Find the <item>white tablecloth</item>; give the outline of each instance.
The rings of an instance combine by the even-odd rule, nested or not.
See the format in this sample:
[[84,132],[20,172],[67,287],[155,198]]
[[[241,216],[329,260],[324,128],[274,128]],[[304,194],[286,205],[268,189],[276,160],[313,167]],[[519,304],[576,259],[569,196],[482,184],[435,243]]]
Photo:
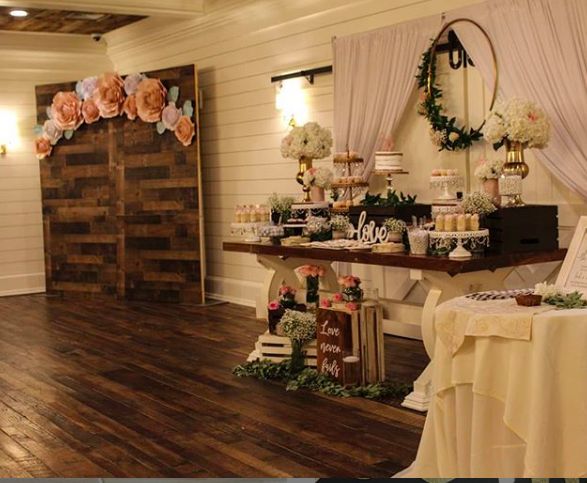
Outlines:
[[[400,477],[578,477],[587,475],[587,310],[551,310],[532,315],[529,340],[513,335],[465,335],[459,347],[446,343],[446,326],[444,332],[445,343],[437,334],[433,364],[433,379],[434,393],[416,460]],[[501,302],[477,302],[478,311],[490,311]],[[463,302],[462,297],[437,307],[437,314]],[[502,314],[501,323],[507,323]]]

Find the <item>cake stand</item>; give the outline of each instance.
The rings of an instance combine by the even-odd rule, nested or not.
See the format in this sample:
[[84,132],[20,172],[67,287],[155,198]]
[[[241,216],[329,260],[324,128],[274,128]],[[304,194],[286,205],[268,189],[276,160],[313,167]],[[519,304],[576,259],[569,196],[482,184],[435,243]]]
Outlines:
[[374,174],[382,176],[386,176],[385,177],[387,184],[387,188],[388,192],[392,191],[394,190],[393,185],[393,180],[395,175],[402,175],[409,174],[409,171],[399,170],[387,170],[375,169]]
[[451,250],[456,241],[457,246],[449,254],[449,258],[460,259],[472,257],[472,253],[462,245],[466,241],[473,250],[482,249],[489,247],[489,230],[487,229],[472,231],[456,231],[444,232],[430,231],[429,236],[431,249],[436,250],[442,249]]
[[452,201],[457,200],[456,191],[464,186],[464,180],[462,176],[458,175],[453,175],[451,176],[431,176],[430,181],[430,187],[433,188],[440,189],[442,192],[440,196],[435,200],[442,201]]

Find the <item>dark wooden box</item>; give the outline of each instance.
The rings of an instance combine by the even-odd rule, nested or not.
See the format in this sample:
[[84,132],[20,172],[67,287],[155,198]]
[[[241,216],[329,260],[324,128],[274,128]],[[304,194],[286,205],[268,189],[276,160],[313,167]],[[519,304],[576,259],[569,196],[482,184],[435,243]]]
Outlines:
[[363,211],[367,211],[367,222],[374,220],[378,226],[383,224],[386,219],[391,217],[403,220],[410,225],[412,221],[412,216],[419,218],[426,217],[428,220],[431,216],[431,204],[418,204],[393,207],[369,206],[354,206],[349,209],[349,217],[351,222],[356,226],[360,215]]
[[485,217],[484,224],[490,231],[490,245],[489,252],[498,253],[525,252],[539,250],[554,250],[558,248],[558,207],[547,205],[529,205],[515,208],[502,208]]

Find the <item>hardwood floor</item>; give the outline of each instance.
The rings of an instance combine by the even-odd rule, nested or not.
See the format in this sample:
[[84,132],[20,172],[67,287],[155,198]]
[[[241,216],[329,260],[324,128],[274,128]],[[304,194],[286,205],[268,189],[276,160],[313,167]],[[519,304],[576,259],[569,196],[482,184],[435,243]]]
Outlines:
[[[414,459],[425,416],[390,405],[361,399],[337,399],[303,391],[287,392],[278,384],[232,376],[231,369],[246,358],[264,325],[254,320],[254,310],[231,304],[206,308],[147,303],[70,301],[39,296],[0,298],[0,477],[250,477],[389,476],[408,465]],[[421,342],[386,337],[388,376],[408,382],[414,379],[427,363]]]

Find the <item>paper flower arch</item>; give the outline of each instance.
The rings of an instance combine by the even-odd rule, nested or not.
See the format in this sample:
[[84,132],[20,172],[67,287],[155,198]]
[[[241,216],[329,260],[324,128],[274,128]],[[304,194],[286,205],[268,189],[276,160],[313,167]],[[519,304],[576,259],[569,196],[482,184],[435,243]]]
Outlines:
[[176,105],[179,95],[179,87],[173,86],[168,91],[158,78],[149,78],[143,74],[131,74],[123,78],[117,73],[109,72],[97,77],[89,77],[77,82],[75,91],[64,91],[56,93],[47,109],[48,120],[41,126],[36,126],[35,131],[38,136],[35,141],[35,149],[38,160],[50,156],[54,145],[62,138],[71,139],[75,131],[83,124],[93,124],[101,118],[106,119],[124,115],[133,122],[137,117],[142,121],[156,124],[156,130],[161,135],[167,130],[172,131],[180,143],[186,146],[190,145],[195,135],[195,126],[192,120],[194,109],[192,100],[186,100],[180,109]]

